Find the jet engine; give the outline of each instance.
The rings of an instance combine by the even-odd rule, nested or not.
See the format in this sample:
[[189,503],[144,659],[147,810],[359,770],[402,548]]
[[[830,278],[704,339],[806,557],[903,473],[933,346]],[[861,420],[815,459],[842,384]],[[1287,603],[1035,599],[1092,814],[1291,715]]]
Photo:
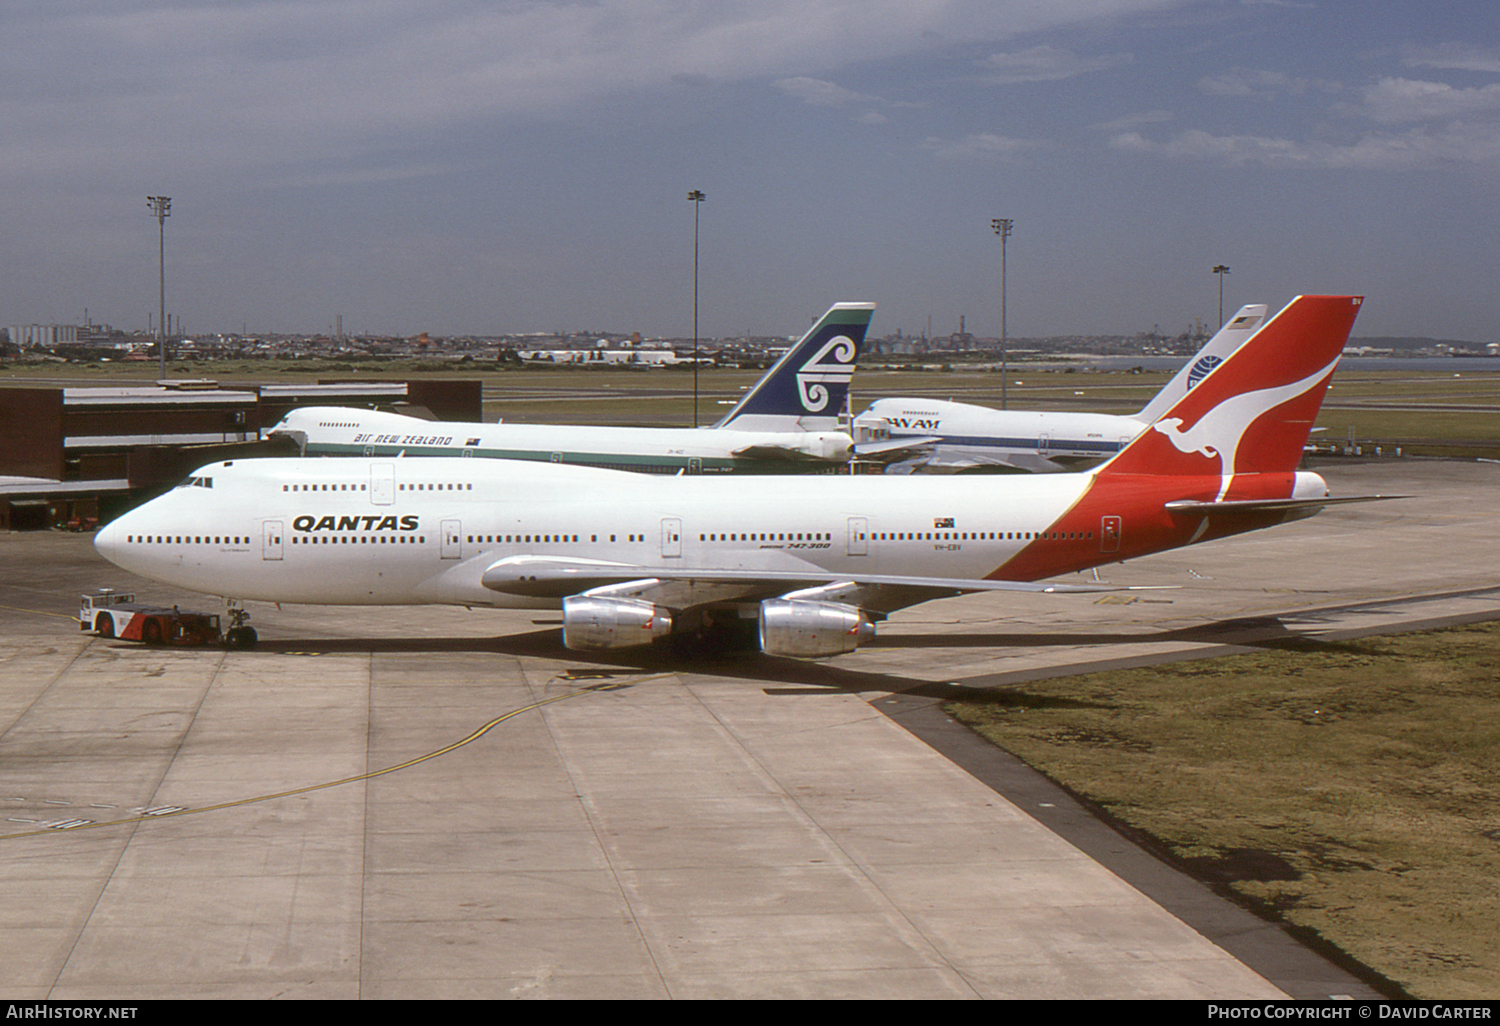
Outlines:
[[564,643],[568,649],[585,651],[630,647],[646,645],[672,631],[672,618],[669,611],[650,602],[637,599],[576,595],[563,599]]
[[804,432],[797,444],[797,448],[816,459],[833,462],[843,462],[851,456],[853,442],[851,436],[843,432]]
[[789,599],[764,600],[760,606],[760,647],[766,654],[804,658],[826,657],[849,652],[875,635],[874,622],[857,608],[848,604]]

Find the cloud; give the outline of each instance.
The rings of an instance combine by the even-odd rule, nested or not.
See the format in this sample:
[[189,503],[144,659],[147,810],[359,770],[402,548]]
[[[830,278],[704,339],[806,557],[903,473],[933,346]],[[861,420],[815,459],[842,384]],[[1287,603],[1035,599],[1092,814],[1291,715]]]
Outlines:
[[1370,133],[1350,143],[1310,142],[1250,135],[1215,135],[1199,130],[1186,131],[1164,142],[1155,142],[1136,132],[1121,133],[1110,140],[1111,147],[1122,152],[1149,154],[1174,160],[1193,160],[1238,167],[1255,166],[1277,169],[1366,170],[1404,171],[1454,165],[1492,164],[1500,160],[1500,126],[1493,124],[1469,125],[1457,122],[1437,129],[1418,128],[1400,134]]
[[[1155,155],[1176,160],[1197,160],[1231,166],[1321,169],[1422,170],[1461,165],[1489,165],[1500,161],[1500,83],[1476,87],[1458,87],[1441,82],[1386,76],[1361,90],[1358,101],[1333,104],[1326,112],[1380,126],[1413,125],[1402,132],[1386,127],[1334,141],[1327,126],[1318,130],[1325,138],[1306,139],[1197,129],[1182,132],[1164,141],[1152,139],[1141,130],[1145,125],[1120,121],[1109,145],[1117,151]],[[1209,96],[1272,99],[1287,95],[1339,92],[1340,86],[1323,80],[1298,78],[1277,72],[1236,70],[1198,80],[1199,91]],[[1408,64],[1416,61],[1483,66],[1486,58],[1479,51],[1445,48],[1438,57],[1408,58]]]
[[857,124],[875,127],[887,124],[890,118],[875,107],[910,106],[903,104],[889,104],[878,97],[855,92],[828,81],[807,77],[795,77],[775,80],[772,85],[790,96],[813,106],[833,108],[858,107],[867,108],[854,119]]
[[1500,111],[1500,83],[1478,88],[1456,88],[1444,83],[1385,77],[1364,91],[1361,112],[1377,122],[1390,123],[1460,118]]
[[875,98],[852,91],[827,81],[806,77],[795,77],[776,80],[773,85],[784,92],[811,105],[836,107],[856,103],[873,102]]
[[1085,58],[1068,51],[1046,46],[1040,46],[1021,51],[992,54],[980,63],[984,71],[981,79],[994,84],[1012,84],[1062,80],[1112,68],[1128,63],[1134,58],[1129,54],[1116,54]]
[[1197,84],[1198,91],[1211,96],[1269,99],[1282,94],[1302,95],[1312,91],[1335,93],[1341,90],[1340,84],[1324,80],[1293,77],[1276,71],[1251,71],[1236,69],[1220,75],[1201,78]]
[[[107,6],[78,0],[50,0],[6,15],[7,55],[0,69],[0,166],[41,178],[52,168],[108,161],[124,177],[158,170],[167,152],[180,168],[254,175],[292,163],[345,162],[428,145],[444,131],[480,135],[498,125],[585,116],[607,106],[682,91],[681,86],[775,80],[807,102],[846,104],[856,97],[832,84],[830,73],[853,62],[889,60],[932,51],[933,44],[967,45],[1178,4],[1183,0],[1061,0],[1047,5],[1015,0],[726,0],[709,5],[686,0],[276,0],[113,0]],[[1032,56],[1032,75],[1047,64],[1040,51]],[[1074,59],[1074,72],[1090,63]]]
[[1048,148],[1052,145],[1043,141],[1012,138],[992,133],[974,133],[956,141],[947,141],[931,138],[925,141],[922,148],[932,152],[937,159],[950,161],[991,160],[1007,161],[1016,159],[1027,153]]
[[1164,123],[1175,119],[1175,115],[1168,111],[1158,109],[1139,113],[1126,115],[1107,122],[1097,123],[1091,126],[1095,129],[1110,132],[1121,133],[1136,129],[1146,125]]
[[1494,46],[1482,47],[1469,43],[1455,42],[1418,50],[1410,53],[1402,62],[1409,67],[1427,67],[1448,70],[1456,70],[1485,73],[1500,74],[1500,49]]

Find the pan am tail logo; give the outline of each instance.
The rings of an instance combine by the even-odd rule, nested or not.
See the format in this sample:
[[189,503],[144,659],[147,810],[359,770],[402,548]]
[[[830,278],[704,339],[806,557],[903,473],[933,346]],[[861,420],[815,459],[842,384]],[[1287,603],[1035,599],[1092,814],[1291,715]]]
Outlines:
[[848,336],[839,335],[830,339],[797,373],[799,398],[804,409],[810,413],[822,412],[829,404],[831,396],[828,384],[842,384],[846,389],[851,379],[858,348]]
[[1190,390],[1203,379],[1222,362],[1222,358],[1215,355],[1205,355],[1195,363],[1190,372],[1186,387]]

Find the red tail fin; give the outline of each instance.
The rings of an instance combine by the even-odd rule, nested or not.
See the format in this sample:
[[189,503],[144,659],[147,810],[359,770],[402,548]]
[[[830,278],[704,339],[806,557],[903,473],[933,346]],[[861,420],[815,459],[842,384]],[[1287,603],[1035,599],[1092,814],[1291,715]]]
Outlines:
[[1124,474],[1220,476],[1293,472],[1296,468],[1331,377],[1359,309],[1362,296],[1301,296],[1294,300],[1099,471],[1099,475]]

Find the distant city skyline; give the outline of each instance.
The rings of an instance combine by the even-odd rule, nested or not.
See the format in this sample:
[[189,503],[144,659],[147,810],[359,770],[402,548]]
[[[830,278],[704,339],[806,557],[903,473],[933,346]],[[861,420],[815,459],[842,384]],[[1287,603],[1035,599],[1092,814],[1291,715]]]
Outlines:
[[1054,0],[940,0],[919,4],[873,0],[602,0],[598,3],[405,0],[401,3],[125,0],[105,6],[56,0],[0,12],[7,45],[0,110],[0,324],[103,322],[142,331],[157,308],[156,226],[146,196],[173,198],[165,229],[166,307],[189,331],[310,332],[404,336],[606,330],[685,338],[692,334],[693,213],[700,207],[699,319],[704,336],[797,335],[834,301],[876,301],[871,336],[955,333],[998,336],[1000,247],[990,221],[1014,220],[1008,244],[1008,333],[1015,337],[1128,334],[1216,321],[1222,264],[1225,312],[1252,301],[1278,309],[1300,292],[1365,294],[1355,337],[1418,336],[1483,343],[1500,339],[1500,302],[1493,282],[1500,190],[1500,8],[1480,0]]

